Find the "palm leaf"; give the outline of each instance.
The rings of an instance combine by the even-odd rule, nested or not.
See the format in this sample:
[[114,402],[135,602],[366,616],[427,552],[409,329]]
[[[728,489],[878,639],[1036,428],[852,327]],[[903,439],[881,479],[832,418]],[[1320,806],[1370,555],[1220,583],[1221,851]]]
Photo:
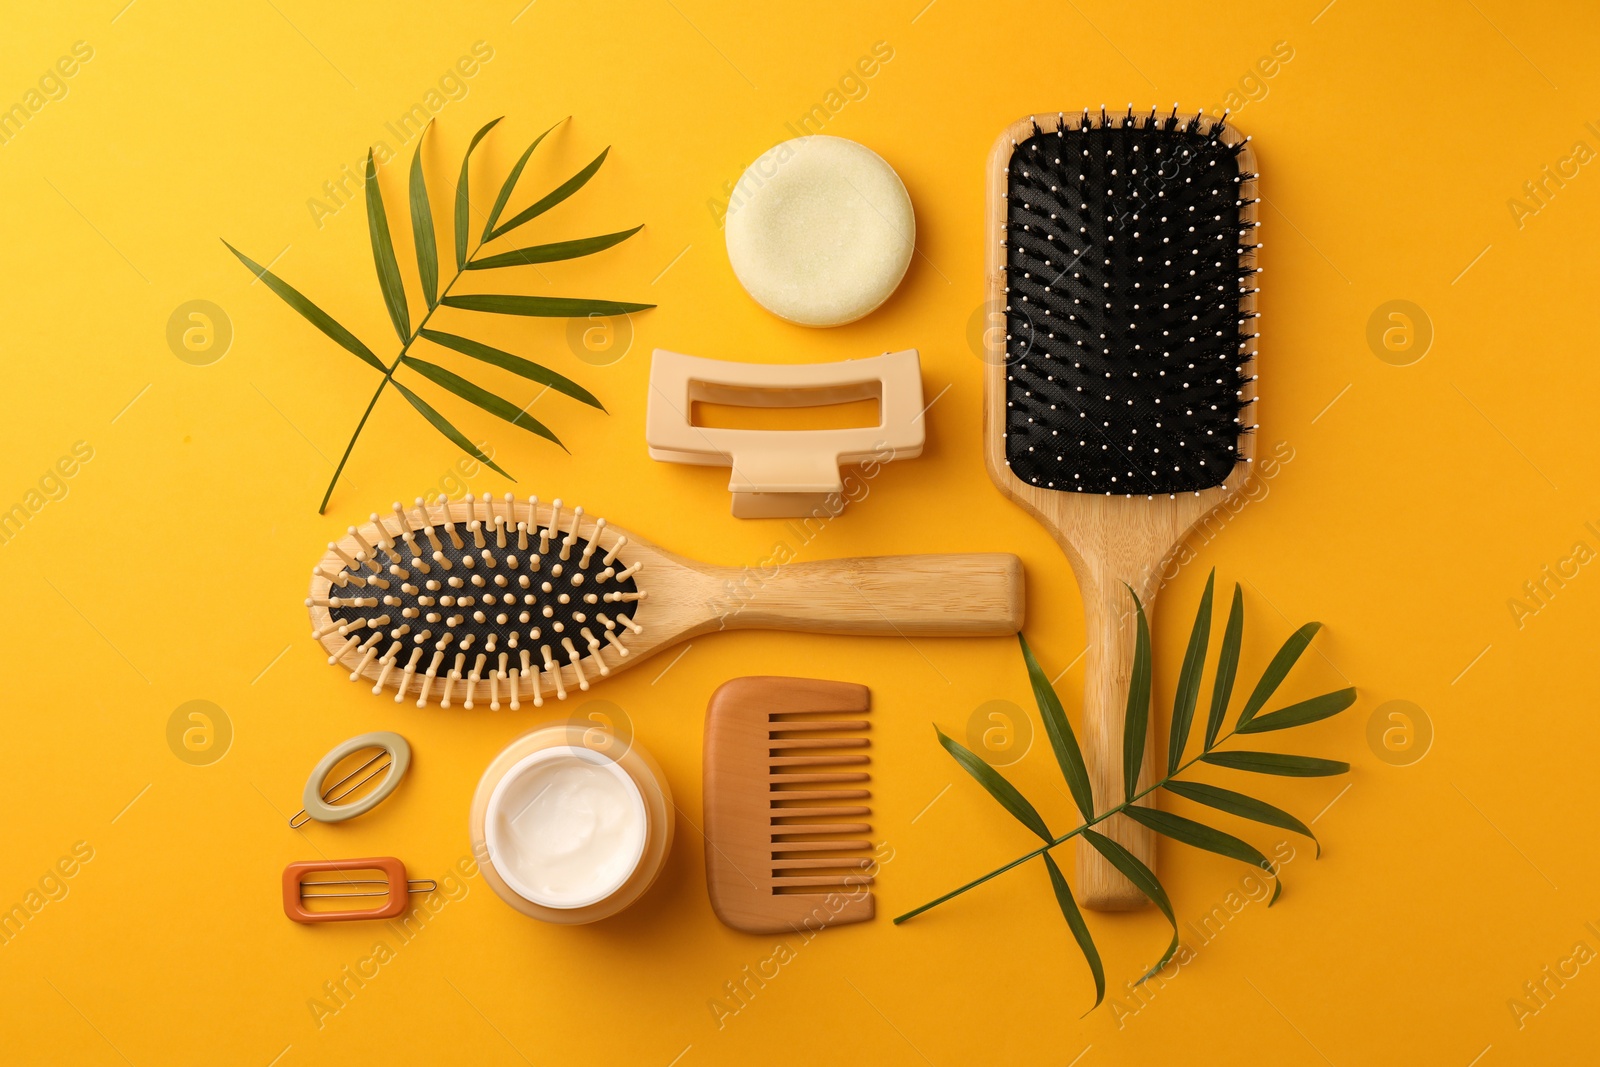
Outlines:
[[480,270],[567,260],[583,257],[602,251],[622,242],[643,228],[643,225],[627,230],[594,237],[536,245],[475,260],[465,265],[468,270]]
[[329,338],[381,373],[387,373],[387,368],[369,348],[353,334],[293,287],[279,278],[267,268],[258,264],[224,240],[224,246],[277,295]]
[[987,763],[964,746],[947,736],[935,726],[939,742],[964,769],[1003,807],[1027,828],[1047,842],[1053,841],[1053,837],[1036,809],[1014,786]]
[[438,365],[408,355],[401,358],[404,365],[471,403],[513,424],[560,445],[559,439],[546,427],[513,404],[485,390],[468,380]]
[[1236,730],[1242,730],[1271,697],[1321,627],[1320,623],[1312,622],[1302,626],[1291,635],[1275,655],[1255,687],[1240,714]]
[[420,336],[434,343],[504,369],[532,381],[542,384],[600,410],[606,410],[600,401],[580,385],[560,374],[523,358],[471,339],[424,328],[420,332]]
[[558,122],[538,136],[523,153],[502,185],[482,233],[480,243],[491,239],[495,226],[519,179],[530,157],[538,146],[559,123]]
[[391,379],[391,383],[426,420],[457,446],[491,469],[515,482],[513,478],[475,445],[438,412],[413,392],[397,380]]
[[1176,953],[1179,946],[1178,928],[1171,903],[1153,872],[1134,855],[1119,843],[1091,829],[1084,829],[1083,835],[1095,849],[1099,852],[1157,906],[1172,926],[1173,933],[1171,941],[1159,961],[1138,980],[1142,982],[1162,970]]
[[532,317],[587,317],[592,315],[611,316],[649,309],[656,305],[594,299],[508,295],[476,294],[444,297],[441,303],[445,306],[460,309]]
[[1220,751],[1206,754],[1201,757],[1203,761],[1218,766],[1258,773],[1294,777],[1320,777],[1348,773],[1349,763],[1289,754],[1249,751]]
[[1102,961],[1081,912],[1076,903],[1065,877],[1052,856],[1047,851],[1043,857],[1058,904],[1091,970],[1095,982],[1096,996],[1093,1007],[1098,1007],[1103,1000],[1105,991],[1105,975]]
[[1272,805],[1241,793],[1204,783],[1180,781],[1169,781],[1164,788],[1183,798],[1241,817],[1301,834],[1311,839],[1316,847],[1316,855],[1320,858],[1320,843],[1310,828],[1294,816]]
[[409,176],[409,203],[415,249],[421,286],[427,305],[431,308],[437,304],[438,276],[438,262],[435,232],[422,164],[422,148],[427,130],[425,126],[412,160]]
[[562,202],[584,186],[601,167],[609,152],[609,145],[589,164],[567,181],[538,201],[486,236],[486,240],[494,239],[516,228]]
[[1127,700],[1123,741],[1125,796],[1129,801],[1135,796],[1144,753],[1150,706],[1151,670],[1150,634],[1142,603],[1129,586],[1136,610],[1136,637],[1135,652]]
[[1057,760],[1075,803],[1086,821],[1093,819],[1095,814],[1091,783],[1080,747],[1067,720],[1059,698],[1032,653],[1023,635],[1019,632],[1018,637],[1034,697]]
[[1328,718],[1350,707],[1356,699],[1355,687],[1349,687],[1288,706],[1253,719],[1239,726],[1237,733],[1257,733],[1295,727]]
[[373,152],[369,149],[365,175],[365,190],[368,213],[369,235],[378,277],[386,306],[397,334],[403,344],[410,340],[409,315],[401,278],[377,178]]
[[1155,831],[1182,843],[1258,867],[1273,876],[1274,891],[1268,902],[1269,907],[1276,901],[1281,891],[1281,882],[1274,867],[1261,852],[1247,842],[1224,832],[1187,818],[1157,809],[1136,807],[1129,807],[1126,812],[1129,817]]
[[1223,724],[1235,681],[1242,643],[1243,611],[1241,587],[1236,583],[1214,678],[1212,700],[1205,736],[1205,749],[1209,750],[1215,745]]
[[1198,698],[1205,657],[1208,648],[1212,609],[1215,571],[1209,574],[1197,613],[1176,688],[1169,740],[1168,775],[1176,773],[1187,742]]
[[468,226],[470,218],[469,197],[469,161],[473,150],[486,134],[501,120],[503,116],[492,120],[479,129],[471,140],[462,161],[455,197],[454,222],[454,242],[458,272],[466,267],[467,258]]

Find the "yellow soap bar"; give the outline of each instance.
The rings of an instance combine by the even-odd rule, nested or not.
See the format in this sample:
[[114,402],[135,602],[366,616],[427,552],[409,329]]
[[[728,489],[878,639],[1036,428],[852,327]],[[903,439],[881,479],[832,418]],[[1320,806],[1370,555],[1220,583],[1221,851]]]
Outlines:
[[725,223],[729,260],[740,283],[760,305],[787,321],[809,326],[835,326],[857,320],[879,307],[897,288],[909,265],[915,241],[915,222],[910,198],[898,175],[881,157],[859,143],[832,136],[808,136],[784,142],[767,151],[748,168],[740,180]]

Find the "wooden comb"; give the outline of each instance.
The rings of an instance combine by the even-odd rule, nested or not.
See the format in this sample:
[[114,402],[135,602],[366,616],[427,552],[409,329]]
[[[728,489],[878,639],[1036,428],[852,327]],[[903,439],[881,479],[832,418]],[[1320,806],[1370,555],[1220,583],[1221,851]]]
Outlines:
[[704,758],[704,821],[708,891],[714,912],[727,926],[750,933],[788,933],[868,920],[874,916],[870,851],[869,823],[839,821],[870,815],[865,731],[870,724],[862,717],[870,707],[869,689],[859,684],[784,677],[745,677],[724,683],[708,703]]

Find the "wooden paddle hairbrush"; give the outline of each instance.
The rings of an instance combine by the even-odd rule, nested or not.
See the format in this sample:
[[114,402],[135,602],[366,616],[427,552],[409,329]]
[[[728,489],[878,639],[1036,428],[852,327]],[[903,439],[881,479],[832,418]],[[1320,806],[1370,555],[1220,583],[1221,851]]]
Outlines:
[[[1133,114],[1031,116],[1004,131],[990,155],[987,272],[989,298],[1005,311],[1004,341],[988,339],[985,385],[986,466],[998,487],[1048,528],[1071,561],[1085,606],[1088,647],[1083,739],[1098,811],[1123,800],[1123,728],[1136,634],[1130,587],[1147,608],[1160,587],[1162,566],[1194,525],[1244,487],[1255,441],[1244,414],[1255,399],[1256,231],[1256,166],[1248,143],[1222,120]],[[1080,896],[1091,908],[1120,909],[1143,905],[1144,895],[1093,849],[1077,850]],[[1156,842],[1151,831],[1120,815],[1099,827],[1153,868]],[[1154,779],[1153,729],[1146,734],[1140,788]]]
[[394,505],[392,520],[374,516],[333,544],[313,572],[308,599],[314,636],[354,680],[370,681],[374,694],[391,687],[398,703],[415,694],[416,706],[472,706],[485,695],[494,710],[505,700],[516,710],[525,698],[540,707],[548,693],[560,699],[682,640],[718,629],[764,629],[885,636],[1011,635],[1020,628],[1024,612],[1021,562],[1011,554],[947,554],[791,562],[759,567],[719,567],[685,559],[556,501],[469,496],[463,501]]

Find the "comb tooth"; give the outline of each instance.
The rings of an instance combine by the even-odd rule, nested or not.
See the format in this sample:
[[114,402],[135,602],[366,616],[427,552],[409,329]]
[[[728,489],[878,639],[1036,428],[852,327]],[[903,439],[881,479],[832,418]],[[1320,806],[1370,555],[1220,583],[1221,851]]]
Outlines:
[[794,784],[820,784],[870,781],[870,775],[865,772],[838,772],[834,773],[798,773],[768,774],[769,782],[782,782]]
[[871,795],[868,789],[843,789],[782,790],[769,787],[769,802],[771,810],[775,813],[787,814],[791,810],[778,805],[778,801],[811,801],[869,799]]
[[810,755],[769,757],[767,763],[769,767],[795,767],[855,765],[864,765],[870,763],[870,757],[859,754],[808,754]]
[[775,853],[831,851],[854,851],[867,850],[873,847],[870,841],[858,839],[853,840],[791,841],[773,841],[772,848]]
[[870,723],[866,720],[840,720],[834,721],[814,720],[810,721],[794,720],[772,720],[769,729],[769,734],[815,731],[836,731],[840,732],[863,731],[869,729]]
[[834,878],[854,878],[860,875],[851,875],[850,870],[871,870],[873,865],[871,859],[771,859],[768,863],[774,878],[782,878],[785,882],[791,877],[819,877],[819,875],[786,875],[786,870],[838,870]]
[[774,873],[785,870],[847,869],[854,868],[862,870],[870,868],[872,861],[868,859],[850,859],[819,857],[809,857],[805,858],[795,858],[773,859],[769,861]]
[[872,886],[872,875],[813,875],[806,877],[789,877],[789,875],[775,875],[779,885],[794,886]]
[[[831,806],[793,807],[771,808],[771,817],[775,820],[782,818],[824,817],[840,817],[854,815],[871,815],[870,807],[859,805],[835,805]],[[786,824],[773,823],[775,828]]]
[[806,738],[797,737],[793,738],[772,738],[768,743],[771,750],[803,750],[833,748],[856,748],[869,746],[868,739],[860,737],[838,737]]
[[776,842],[781,838],[804,834],[855,834],[872,832],[870,824],[861,822],[841,823],[787,824],[772,827],[771,839]]

